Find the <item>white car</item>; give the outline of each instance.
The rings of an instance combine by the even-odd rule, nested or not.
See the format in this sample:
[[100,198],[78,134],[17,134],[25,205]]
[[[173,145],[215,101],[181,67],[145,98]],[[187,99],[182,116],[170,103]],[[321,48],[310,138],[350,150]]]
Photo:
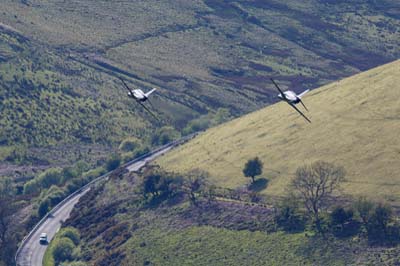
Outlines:
[[45,233],[41,233],[39,240],[40,244],[47,244],[48,240],[47,239],[47,234]]

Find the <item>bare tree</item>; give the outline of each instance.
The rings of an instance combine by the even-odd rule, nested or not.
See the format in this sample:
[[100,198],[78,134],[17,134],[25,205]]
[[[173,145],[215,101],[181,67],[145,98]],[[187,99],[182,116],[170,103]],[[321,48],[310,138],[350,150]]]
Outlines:
[[323,231],[321,225],[320,209],[324,206],[327,200],[331,197],[333,193],[339,189],[340,185],[344,180],[345,174],[344,168],[327,162],[318,161],[310,165],[306,165],[298,168],[296,172],[295,177],[292,181],[291,185],[295,193],[302,201],[310,216],[313,220],[318,231],[322,233]]

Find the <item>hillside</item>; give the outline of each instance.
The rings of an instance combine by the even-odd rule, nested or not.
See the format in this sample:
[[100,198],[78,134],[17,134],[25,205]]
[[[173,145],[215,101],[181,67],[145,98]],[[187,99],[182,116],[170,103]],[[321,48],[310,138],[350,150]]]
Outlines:
[[[2,14],[0,21],[1,42],[0,53],[0,89],[2,114],[0,144],[0,158],[4,159],[19,146],[22,154],[12,163],[37,162],[49,160],[45,158],[28,159],[46,153],[57,154],[59,149],[68,152],[82,146],[105,153],[129,135],[143,139],[160,126],[126,98],[116,75],[122,75],[134,85],[142,88],[159,87],[154,99],[155,112],[162,118],[162,125],[171,125],[178,130],[185,128],[191,120],[207,114],[213,115],[219,108],[225,108],[235,117],[275,102],[273,87],[268,81],[270,76],[278,77],[284,85],[315,87],[399,58],[399,1],[389,0],[378,3],[371,1],[361,4],[356,2],[333,4],[329,1],[256,1],[117,1],[57,1],[5,1],[0,3]],[[25,149],[31,150],[34,154],[23,155]],[[72,160],[77,156],[63,155]]]
[[242,174],[243,166],[248,159],[259,156],[264,163],[264,177],[268,179],[268,187],[262,192],[271,195],[281,195],[297,167],[316,160],[322,160],[343,165],[347,172],[347,180],[344,186],[344,192],[353,195],[367,195],[373,198],[391,201],[400,204],[400,181],[398,160],[400,155],[400,140],[397,135],[400,130],[400,60],[385,65],[340,81],[329,84],[313,91],[303,99],[310,111],[306,114],[313,120],[310,125],[285,103],[278,103],[207,131],[192,141],[160,158],[157,163],[169,170],[184,172],[197,167],[208,171],[217,185],[233,188],[245,185],[248,181]]
[[[124,265],[243,265],[327,265],[331,266],[348,265],[396,265],[399,259],[399,246],[390,247],[370,246],[360,234],[347,238],[329,237],[329,241],[319,237],[314,237],[311,231],[288,233],[277,229],[274,223],[274,210],[265,206],[200,198],[197,205],[191,204],[185,196],[178,192],[160,202],[143,198],[141,186],[143,173],[129,173],[114,176],[107,182],[92,190],[82,198],[64,225],[74,227],[79,231],[81,240],[74,250],[73,260],[79,265],[107,265],[111,266]],[[52,241],[46,254],[49,259],[47,265],[51,265],[51,250],[57,244]]]

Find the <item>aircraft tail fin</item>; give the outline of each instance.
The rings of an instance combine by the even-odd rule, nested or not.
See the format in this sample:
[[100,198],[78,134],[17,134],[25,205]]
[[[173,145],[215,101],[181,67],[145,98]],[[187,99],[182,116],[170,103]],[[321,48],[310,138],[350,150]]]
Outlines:
[[153,88],[153,89],[146,93],[145,92],[146,97],[147,97],[155,91],[156,91],[156,88]]
[[298,95],[296,96],[301,99],[304,95],[310,91],[310,89],[308,89],[304,91]]

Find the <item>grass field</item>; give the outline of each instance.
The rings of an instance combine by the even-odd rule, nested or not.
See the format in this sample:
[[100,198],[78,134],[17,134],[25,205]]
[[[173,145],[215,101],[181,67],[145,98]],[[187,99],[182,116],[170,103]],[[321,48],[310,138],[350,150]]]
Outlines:
[[247,184],[249,180],[243,176],[242,171],[245,161],[258,155],[264,163],[264,171],[263,176],[269,180],[267,188],[262,192],[271,195],[282,195],[297,167],[318,160],[322,160],[345,166],[347,173],[347,180],[343,187],[346,194],[355,195],[366,195],[376,199],[385,200],[400,205],[400,165],[398,160],[400,156],[400,139],[397,134],[400,130],[400,60],[388,64],[337,82],[332,83],[309,93],[303,100],[311,112],[305,112],[312,120],[311,125],[307,122],[285,103],[279,103],[206,131],[192,141],[160,158],[157,163],[168,170],[184,172],[194,168],[200,168],[210,172],[213,182],[219,185],[234,188]]

